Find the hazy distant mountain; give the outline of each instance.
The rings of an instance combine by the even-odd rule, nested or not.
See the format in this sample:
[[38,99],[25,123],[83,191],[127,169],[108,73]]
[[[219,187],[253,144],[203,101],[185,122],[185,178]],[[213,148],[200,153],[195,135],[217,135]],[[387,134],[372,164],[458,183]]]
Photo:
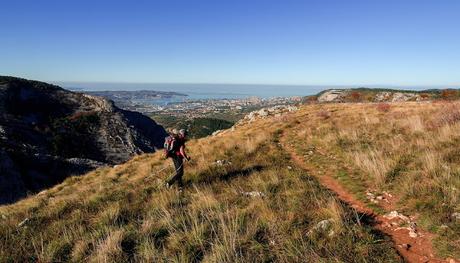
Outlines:
[[157,148],[161,148],[166,133],[164,129],[150,118],[139,113],[119,109],[110,101],[103,98],[72,92],[50,84],[11,77],[0,77],[0,204],[14,201],[26,195],[29,191],[34,192],[57,183],[61,181],[69,175],[80,174],[105,164],[114,164],[126,161],[135,154],[146,152],[153,152]]

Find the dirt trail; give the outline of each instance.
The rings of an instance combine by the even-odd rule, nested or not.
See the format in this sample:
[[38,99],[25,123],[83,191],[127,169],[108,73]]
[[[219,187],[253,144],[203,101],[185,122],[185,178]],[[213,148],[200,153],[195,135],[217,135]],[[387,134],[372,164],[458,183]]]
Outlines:
[[434,256],[434,251],[432,245],[433,234],[432,234],[417,228],[414,224],[412,228],[399,226],[404,220],[404,216],[400,215],[388,216],[383,216],[376,213],[363,202],[359,200],[351,193],[344,188],[333,176],[329,171],[325,170],[321,175],[315,172],[314,167],[303,159],[303,157],[297,154],[295,150],[287,141],[284,133],[281,139],[282,145],[290,154],[292,159],[298,166],[307,171],[318,179],[322,185],[337,194],[339,198],[353,208],[359,213],[367,215],[374,219],[374,227],[390,237],[393,241],[397,250],[406,262],[437,262],[458,263],[459,261],[451,259],[439,259]]

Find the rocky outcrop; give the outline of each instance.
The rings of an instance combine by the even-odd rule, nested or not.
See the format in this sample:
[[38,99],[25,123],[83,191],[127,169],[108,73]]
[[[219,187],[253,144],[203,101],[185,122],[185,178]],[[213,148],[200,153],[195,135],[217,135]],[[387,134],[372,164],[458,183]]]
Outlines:
[[375,95],[374,101],[379,102],[396,102],[413,101],[417,101],[421,100],[421,98],[419,94],[406,92],[380,92]]
[[263,108],[259,110],[251,112],[248,114],[242,119],[235,124],[237,125],[241,125],[243,124],[252,122],[258,119],[266,118],[271,116],[278,117],[286,113],[296,111],[298,110],[298,107],[289,105],[278,105],[271,107],[267,108]]
[[419,101],[423,100],[421,95],[419,93],[413,92],[390,90],[392,91],[381,91],[377,90],[360,88],[361,89],[337,89],[327,90],[319,94],[318,93],[317,102],[322,103],[332,103],[355,102],[396,102],[415,101]]
[[321,103],[328,102],[343,102],[343,101],[347,94],[347,91],[345,90],[328,90],[319,95],[318,99],[318,102],[323,102]]
[[165,130],[148,117],[138,113],[119,109],[112,102],[102,98],[68,91],[57,86],[44,83],[11,77],[0,77],[0,204],[13,202],[27,195],[60,182],[68,176],[81,174],[103,165],[111,165],[126,161],[137,153],[152,152],[162,147],[166,134]]

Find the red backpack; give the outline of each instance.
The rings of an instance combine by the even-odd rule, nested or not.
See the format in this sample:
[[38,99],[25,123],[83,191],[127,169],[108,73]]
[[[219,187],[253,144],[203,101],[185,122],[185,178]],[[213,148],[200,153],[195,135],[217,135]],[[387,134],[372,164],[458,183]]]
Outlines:
[[165,142],[163,146],[164,150],[165,158],[171,157],[176,155],[176,153],[179,149],[181,144],[181,140],[175,136],[173,135],[171,135],[165,138]]
[[164,152],[165,158],[168,158],[174,156],[175,152],[175,150],[176,138],[173,136],[171,135],[165,138],[164,147]]

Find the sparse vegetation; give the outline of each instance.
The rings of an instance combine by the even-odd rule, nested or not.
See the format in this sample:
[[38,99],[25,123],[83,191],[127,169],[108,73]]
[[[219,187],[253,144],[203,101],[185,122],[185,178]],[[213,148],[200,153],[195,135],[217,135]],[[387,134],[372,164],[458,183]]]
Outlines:
[[[440,257],[459,257],[460,223],[452,215],[460,210],[460,175],[459,123],[456,116],[459,103],[454,102],[428,103],[390,103],[391,111],[380,111],[377,104],[316,104],[305,106],[298,112],[283,116],[283,123],[277,117],[259,120],[213,137],[190,141],[188,146],[194,159],[187,166],[185,179],[187,187],[181,192],[163,187],[164,180],[173,172],[171,168],[155,173],[166,165],[160,154],[138,156],[125,164],[112,168],[102,168],[81,177],[71,177],[55,187],[12,205],[0,207],[0,261],[118,261],[157,262],[162,261],[185,262],[321,262],[400,262],[390,240],[368,225],[351,209],[322,187],[316,179],[294,164],[280,144],[281,135],[314,167],[315,177],[328,172],[360,199],[366,202],[365,193],[371,190],[376,193],[388,192],[396,197],[392,209],[417,217],[418,226],[434,234],[434,248]],[[370,206],[378,212],[386,211],[380,204],[371,203]],[[227,160],[218,164],[215,160]]]
[[[295,118],[286,118],[285,124],[280,124],[276,119],[259,121],[219,136],[190,141],[189,147],[194,160],[186,166],[186,189],[181,193],[174,189],[165,189],[162,185],[166,177],[173,172],[171,167],[157,174],[165,164],[160,154],[138,156],[125,164],[112,168],[102,168],[81,177],[70,177],[61,184],[12,205],[0,207],[0,262],[17,261],[31,261],[54,262],[58,261],[177,262],[322,262],[396,262],[400,261],[389,240],[367,225],[358,223],[355,212],[339,201],[303,170],[296,167],[279,145],[279,135],[286,129],[297,123]],[[226,165],[216,165],[215,160],[227,160]]]
[[[396,197],[392,209],[417,216],[419,226],[437,235],[434,247],[441,257],[460,258],[460,222],[453,215],[460,210],[460,180],[459,149],[460,134],[458,102],[430,103],[415,103],[408,102],[386,104],[383,111],[381,104],[328,104],[327,109],[331,114],[329,118],[322,118],[326,106],[311,105],[304,112],[304,118],[299,117],[299,124],[290,130],[292,140],[296,142],[299,154],[307,154],[309,162],[316,167],[318,173],[326,173],[335,174],[340,182],[365,201],[365,191],[389,192]],[[385,110],[390,107],[391,111]]]

